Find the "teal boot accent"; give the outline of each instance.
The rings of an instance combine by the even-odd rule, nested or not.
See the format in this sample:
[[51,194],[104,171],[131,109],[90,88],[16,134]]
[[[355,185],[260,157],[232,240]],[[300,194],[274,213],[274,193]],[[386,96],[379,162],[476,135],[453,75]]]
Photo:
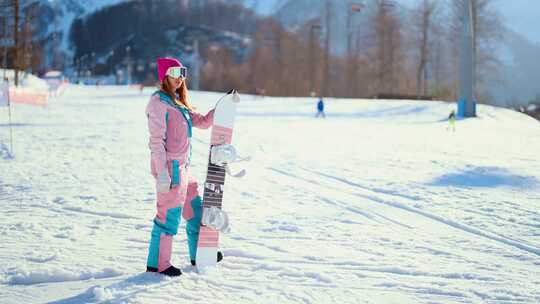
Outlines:
[[154,222],[153,228],[151,234],[151,239],[149,248],[149,252],[147,262],[147,266],[155,268],[158,268],[158,260],[159,258],[161,234],[164,233],[170,235],[177,235],[178,227],[180,223],[180,216],[182,208],[178,207],[176,208],[171,208],[167,210],[166,218],[166,222],[164,224],[156,218]]
[[158,268],[158,262],[159,252],[160,240],[161,230],[157,225],[156,227],[155,223],[151,233],[151,239],[149,248],[149,252],[147,262],[147,266],[152,267],[156,269]]
[[202,200],[200,196],[196,196],[191,202],[191,204],[194,214],[193,218],[187,221],[186,225],[186,229],[190,259],[191,260],[196,260],[197,245],[199,237],[200,225],[202,214]]

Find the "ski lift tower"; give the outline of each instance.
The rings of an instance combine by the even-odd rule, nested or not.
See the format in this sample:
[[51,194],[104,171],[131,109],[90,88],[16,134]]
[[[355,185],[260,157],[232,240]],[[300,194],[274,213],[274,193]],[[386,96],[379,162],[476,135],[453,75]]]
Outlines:
[[471,0],[462,0],[463,4],[462,26],[460,54],[460,66],[459,91],[458,112],[458,116],[466,118],[467,117],[476,117],[476,103],[474,99],[474,74],[475,70],[474,65],[474,51],[473,47],[474,35],[474,31],[472,19],[472,5]]

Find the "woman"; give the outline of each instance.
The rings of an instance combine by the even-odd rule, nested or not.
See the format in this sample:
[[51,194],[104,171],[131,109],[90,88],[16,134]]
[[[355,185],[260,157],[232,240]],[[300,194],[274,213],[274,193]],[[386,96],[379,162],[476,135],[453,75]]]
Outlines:
[[[181,276],[181,270],[171,265],[172,236],[177,234],[181,213],[184,218],[194,221],[201,210],[194,211],[191,205],[192,201],[200,209],[200,197],[197,191],[197,184],[188,174],[191,152],[191,143],[192,127],[204,129],[208,128],[212,125],[214,110],[205,115],[197,114],[188,101],[186,81],[187,69],[175,58],[159,58],[157,62],[159,79],[161,84],[161,89],[154,93],[151,97],[146,110],[150,135],[149,144],[151,152],[151,172],[156,180],[157,200],[157,210],[152,231],[147,264],[147,272],[158,272],[168,276]],[[191,260],[194,260],[195,253],[198,236],[198,231],[188,230],[188,238]],[[189,225],[198,227],[199,223]]]

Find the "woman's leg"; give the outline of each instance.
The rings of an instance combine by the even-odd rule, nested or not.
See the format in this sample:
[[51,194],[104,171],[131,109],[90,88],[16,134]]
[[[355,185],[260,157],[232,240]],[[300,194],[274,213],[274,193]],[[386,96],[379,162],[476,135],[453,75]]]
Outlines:
[[198,192],[197,187],[197,183],[194,179],[190,179],[187,191],[187,195],[186,208],[192,208],[192,213],[188,218],[189,218],[186,223],[186,229],[190,260],[195,261],[200,228],[200,223],[202,215],[202,200]]
[[171,260],[172,242],[173,235],[177,234],[182,208],[181,202],[185,201],[187,186],[187,182],[184,169],[178,168],[177,163],[173,164],[169,163],[169,172],[171,177],[178,176],[178,180],[173,182],[172,188],[167,193],[157,193],[157,213],[154,221],[154,225],[152,230],[147,266],[156,269],[161,272],[172,266],[170,260]]

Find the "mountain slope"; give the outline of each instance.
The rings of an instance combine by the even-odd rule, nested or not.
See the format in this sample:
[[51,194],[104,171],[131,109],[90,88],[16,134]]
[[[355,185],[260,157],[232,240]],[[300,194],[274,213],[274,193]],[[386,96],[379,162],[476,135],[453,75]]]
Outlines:
[[538,61],[538,54],[540,54],[540,45],[534,44],[523,36],[511,30],[507,30],[504,35],[504,39],[500,48],[500,53],[502,58],[501,71],[502,81],[498,83],[494,83],[491,88],[493,97],[498,104],[508,106],[527,105],[528,102],[540,95],[540,88],[538,85],[540,82],[540,61]]
[[22,10],[31,5],[38,10],[35,29],[37,30],[35,39],[40,41],[45,52],[44,63],[44,67],[49,67],[55,64],[60,65],[70,65],[73,51],[69,35],[73,21],[77,18],[86,16],[105,7],[131,0],[97,0],[89,1],[65,0],[39,0],[35,1],[22,1]]

